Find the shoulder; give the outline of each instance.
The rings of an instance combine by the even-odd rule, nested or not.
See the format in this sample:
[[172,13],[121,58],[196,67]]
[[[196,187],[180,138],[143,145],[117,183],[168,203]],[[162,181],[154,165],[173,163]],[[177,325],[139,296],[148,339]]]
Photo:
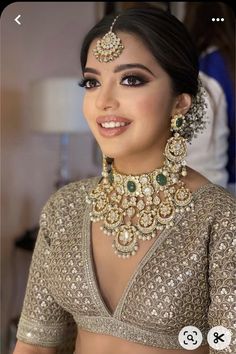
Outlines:
[[187,187],[193,192],[194,192],[206,184],[210,183],[210,181],[205,177],[201,174],[195,170],[187,166],[187,176],[183,178],[183,180]]
[[209,181],[209,180],[195,170],[188,168],[188,174],[185,181],[186,185],[192,192],[199,209],[203,209],[208,213],[214,214],[217,218],[222,217],[225,215],[235,215],[236,207],[236,199],[229,191],[222,187]]
[[234,195],[232,194],[227,190],[221,186],[218,185],[211,182],[205,185],[204,185],[195,192],[195,194],[198,198],[197,199],[207,206],[208,205],[212,207],[212,210],[214,210],[219,213],[224,213],[224,211],[226,211],[230,210],[232,214],[236,215],[236,199]]
[[68,203],[69,202],[73,200],[73,201],[77,201],[84,197],[85,194],[95,187],[101,177],[97,176],[93,177],[79,180],[79,181],[72,182],[64,186],[51,195],[46,204],[46,206],[50,206],[63,200]]
[[90,178],[82,179],[78,181],[72,182],[64,186],[51,195],[47,201],[42,209],[40,216],[40,226],[42,227],[51,225],[56,223],[60,223],[60,218],[69,219],[70,215],[75,215],[75,213],[81,212],[85,206],[85,198],[88,192],[94,188],[102,177],[96,176]]

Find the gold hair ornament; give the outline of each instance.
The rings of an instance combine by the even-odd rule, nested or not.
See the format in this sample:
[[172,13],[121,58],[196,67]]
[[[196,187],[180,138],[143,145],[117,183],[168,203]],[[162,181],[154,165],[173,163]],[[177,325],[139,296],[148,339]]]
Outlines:
[[103,38],[97,41],[96,46],[93,50],[94,55],[99,62],[110,62],[114,60],[118,57],[119,57],[122,52],[124,48],[124,46],[123,46],[120,38],[116,36],[116,35],[113,31],[113,27],[119,16],[119,14],[114,20],[110,28],[109,32],[106,33],[103,37]]

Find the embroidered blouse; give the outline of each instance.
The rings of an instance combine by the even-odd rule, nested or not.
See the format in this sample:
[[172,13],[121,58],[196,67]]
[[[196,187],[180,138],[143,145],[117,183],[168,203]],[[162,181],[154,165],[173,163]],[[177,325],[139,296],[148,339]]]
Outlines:
[[229,329],[232,335],[231,344],[224,350],[215,350],[210,347],[210,354],[236,353],[236,284],[235,279],[236,239],[235,232],[236,228],[235,203],[234,197],[221,187],[210,183],[193,192],[195,211],[176,214],[173,227],[162,231],[140,262],[130,279],[114,312],[110,312],[100,292],[94,269],[91,245],[91,225],[89,214],[91,207],[85,200],[86,194],[100,182],[100,177],[93,177],[66,185],[51,196],[41,212],[40,221],[40,228],[32,259],[24,302],[17,332],[17,339],[30,344],[51,347],[59,346],[59,353],[72,354],[74,349],[77,327],[93,332],[113,336],[144,345],[168,349],[183,349],[178,340],[178,334],[182,328],[189,325],[196,326],[202,332],[203,340],[201,345],[207,344],[207,334],[210,328],[221,325]]

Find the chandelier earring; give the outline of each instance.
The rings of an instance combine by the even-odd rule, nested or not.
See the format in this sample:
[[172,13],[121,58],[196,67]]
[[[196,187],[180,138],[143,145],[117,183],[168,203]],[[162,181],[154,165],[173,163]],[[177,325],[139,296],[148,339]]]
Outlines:
[[179,170],[182,176],[186,176],[187,175],[186,164],[185,158],[187,154],[187,146],[186,139],[180,134],[184,132],[185,122],[185,120],[184,115],[180,114],[176,114],[172,117],[171,122],[171,131],[175,134],[170,138],[168,140],[165,149],[165,155],[170,162],[172,162],[175,167],[174,169]]
[[104,154],[103,153],[102,169],[102,175],[104,178],[104,183],[106,183],[106,184],[110,181],[108,180],[109,174],[109,165],[107,160],[107,156]]

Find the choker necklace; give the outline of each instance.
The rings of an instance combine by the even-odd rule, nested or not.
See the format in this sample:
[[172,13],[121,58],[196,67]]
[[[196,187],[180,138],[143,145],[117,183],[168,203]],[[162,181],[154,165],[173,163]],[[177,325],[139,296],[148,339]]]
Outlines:
[[[173,220],[177,213],[193,210],[194,206],[192,199],[192,194],[180,179],[181,175],[186,177],[186,162],[182,159],[186,155],[185,146],[181,144],[181,138],[177,132],[174,137],[170,138],[165,150],[165,160],[162,168],[158,168],[151,172],[138,175],[127,175],[118,172],[112,162],[111,170],[103,175],[105,177],[98,186],[86,196],[86,202],[93,205],[90,214],[90,219],[94,222],[103,221],[101,228],[107,236],[114,236],[112,246],[118,257],[128,258],[136,254],[139,245],[138,240],[149,240],[157,236],[157,231],[167,229],[174,225]],[[175,160],[173,162],[173,152],[178,150]],[[175,144],[175,150],[171,149],[171,145]]]

